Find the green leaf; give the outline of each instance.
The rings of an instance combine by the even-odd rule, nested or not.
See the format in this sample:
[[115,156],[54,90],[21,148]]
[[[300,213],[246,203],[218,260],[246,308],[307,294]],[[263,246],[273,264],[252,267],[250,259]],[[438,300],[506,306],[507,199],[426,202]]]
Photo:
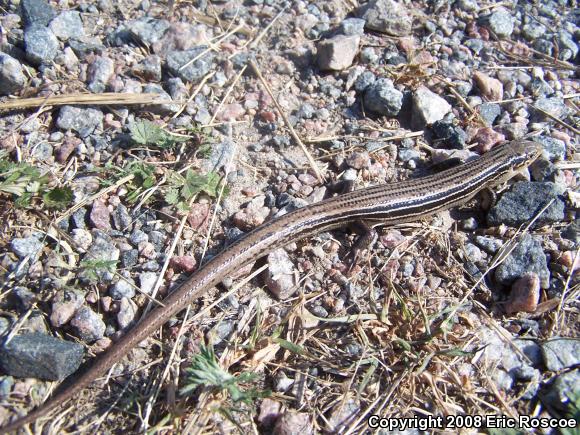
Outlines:
[[287,340],[280,338],[275,338],[273,341],[280,345],[281,347],[299,355],[303,355],[306,353],[303,347],[300,346]]
[[203,192],[212,197],[218,197],[218,189],[221,179],[221,178],[217,173],[211,172],[205,175],[198,174],[189,169],[186,173],[185,182],[181,192],[184,199],[188,200],[198,193]]
[[437,352],[438,355],[443,355],[453,357],[469,357],[475,355],[480,349],[476,349],[473,351],[464,351],[458,348],[454,348],[450,349],[444,350]]
[[179,190],[175,188],[170,188],[165,195],[165,199],[168,204],[173,205],[177,204],[179,201],[180,196],[179,195]]
[[33,194],[29,192],[23,192],[14,202],[15,206],[18,208],[27,208],[31,206],[32,202]]
[[149,121],[145,120],[139,120],[134,122],[129,125],[129,129],[131,133],[131,139],[135,142],[142,145],[154,145],[163,140],[164,136],[164,130],[155,124]]
[[189,140],[189,137],[185,137],[172,134],[150,121],[146,120],[139,120],[130,124],[129,128],[131,135],[131,139],[135,142],[142,145],[153,145],[162,148],[170,148],[179,143]]
[[63,209],[67,207],[71,202],[73,198],[73,193],[71,189],[67,187],[60,188],[58,186],[43,194],[43,201],[46,206],[50,208]]

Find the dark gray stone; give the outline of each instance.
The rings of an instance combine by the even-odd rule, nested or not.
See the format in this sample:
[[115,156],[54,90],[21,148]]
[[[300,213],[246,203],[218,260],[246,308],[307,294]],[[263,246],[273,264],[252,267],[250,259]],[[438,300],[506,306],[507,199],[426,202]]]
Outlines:
[[555,409],[573,411],[569,408],[570,404],[570,401],[578,396],[578,385],[580,385],[580,370],[572,370],[572,371],[564,373],[556,377],[546,392],[540,396],[543,403],[550,409],[557,408]]
[[[120,255],[120,251],[115,245],[112,239],[104,232],[96,229],[92,231],[93,237],[93,243],[88,251],[85,255],[84,260],[94,262],[114,262],[118,260]],[[84,270],[79,273],[79,277],[86,279],[93,279],[91,272],[94,272],[99,280],[103,282],[110,282],[114,276],[109,269],[102,267],[104,268],[98,268],[94,271]]]
[[14,384],[14,378],[11,376],[0,376],[0,398],[5,399],[7,399]]
[[[207,46],[200,46],[195,48],[183,51],[172,51],[167,54],[166,61],[166,65],[170,72],[186,81],[194,83],[198,82],[200,80],[211,70],[215,56],[210,50],[202,55],[200,54],[207,50]],[[197,58],[197,60],[182,69],[182,66],[188,64],[191,60]]]
[[102,54],[105,48],[99,39],[91,37],[83,37],[78,39],[72,38],[68,40],[68,44],[75,54],[80,60],[85,60],[88,55],[93,54],[99,55]]
[[21,64],[15,59],[7,54],[0,52],[0,95],[7,95],[16,93],[22,90],[26,84],[27,80]]
[[135,296],[135,290],[133,280],[125,279],[121,279],[113,285],[109,290],[109,294],[113,299],[118,300],[125,298],[131,298]]
[[563,99],[556,97],[543,97],[537,99],[534,105],[530,109],[533,121],[554,121],[541,111],[534,108],[536,107],[551,115],[560,119],[564,119],[570,113],[570,109],[566,105]]
[[23,22],[25,26],[36,24],[42,26],[47,26],[51,20],[55,17],[56,14],[53,8],[44,0],[20,0],[20,9]]
[[91,92],[96,93],[101,93],[105,91],[108,82],[114,74],[115,64],[110,58],[99,55],[89,67],[88,75],[89,79],[88,87]]
[[115,209],[113,213],[113,222],[116,229],[120,231],[130,231],[132,223],[132,219],[128,211],[127,207],[120,203]]
[[579,51],[578,46],[574,41],[573,37],[567,32],[563,30],[560,30],[557,35],[556,39],[560,50],[559,55],[560,60],[568,61],[574,59],[575,59]]
[[549,161],[544,159],[537,159],[529,168],[530,172],[532,176],[533,180],[538,181],[546,182],[550,181],[554,181],[554,178],[557,172],[557,169],[555,165]]
[[36,295],[29,289],[25,287],[21,286],[17,286],[12,289],[12,293],[16,298],[18,302],[22,308],[27,309],[31,308],[33,304],[36,300]]
[[78,337],[87,343],[91,343],[104,337],[106,326],[102,319],[101,315],[97,314],[90,308],[86,306],[82,306],[76,313],[70,323],[75,329]]
[[315,109],[311,104],[307,103],[303,103],[299,108],[296,113],[296,117],[303,119],[310,119],[314,116],[315,110]]
[[127,28],[133,37],[138,43],[150,46],[161,39],[169,28],[171,24],[167,21],[145,16],[133,21],[131,21],[127,24]]
[[438,147],[442,144],[453,149],[463,149],[465,146],[467,138],[467,133],[462,128],[450,121],[442,120],[434,122],[431,128],[436,138],[439,139],[436,143]]
[[364,96],[364,104],[367,109],[378,114],[389,116],[397,116],[402,107],[403,101],[403,93],[394,88],[392,81],[388,79],[381,78],[366,89]]
[[129,268],[137,264],[138,262],[139,253],[137,249],[130,249],[132,250],[123,251],[121,254],[121,263],[124,268]]
[[11,249],[18,257],[22,259],[28,256],[34,259],[40,252],[43,248],[44,244],[42,241],[43,236],[40,234],[35,234],[25,238],[13,238],[10,244]]
[[365,71],[359,75],[355,80],[354,87],[357,92],[363,92],[370,86],[375,83],[376,79],[375,74],[370,71]]
[[525,273],[534,272],[540,277],[541,288],[549,288],[550,271],[547,266],[547,260],[542,248],[541,243],[529,234],[524,234],[518,241],[517,245],[503,263],[498,266],[495,271],[495,277],[498,282],[504,285],[508,285],[525,274]]
[[137,75],[141,77],[146,80],[156,81],[160,81],[162,77],[161,58],[156,55],[152,55],[146,57],[137,65],[133,68],[133,72]]
[[484,103],[479,106],[479,111],[480,115],[488,126],[491,126],[500,115],[501,113],[501,108],[499,104],[489,103]]
[[[465,41],[464,45],[475,53],[475,54],[479,54],[480,52],[485,46],[484,42],[480,39],[467,39],[469,40]],[[459,59],[462,60],[466,60],[464,59]]]
[[80,209],[74,212],[71,217],[71,220],[74,228],[80,229],[84,229],[86,228],[86,224],[87,214],[88,212],[86,208],[80,208]]
[[547,31],[546,27],[534,20],[532,20],[528,23],[522,27],[522,34],[528,41],[532,42],[544,35]]
[[576,218],[572,223],[568,225],[562,233],[562,237],[573,241],[576,243],[578,243],[580,239],[580,219]]
[[48,162],[51,160],[53,153],[53,147],[47,142],[42,142],[34,147],[32,154],[37,160],[44,162]]
[[0,349],[0,363],[4,372],[12,376],[24,378],[32,377],[45,380],[57,381],[65,378],[77,370],[82,361],[84,350],[83,345],[59,339],[45,334],[34,333],[15,336],[11,341]]
[[73,130],[79,133],[80,137],[87,137],[97,129],[101,130],[104,116],[100,110],[92,108],[85,108],[70,106],[63,106],[60,110],[56,122],[56,126],[64,130]]
[[404,5],[393,0],[371,0],[359,10],[359,14],[366,23],[366,28],[394,36],[405,36],[411,33],[412,27],[412,19]]
[[514,227],[531,220],[550,200],[554,199],[554,202],[544,211],[535,224],[536,226],[554,222],[558,222],[564,220],[564,215],[565,203],[562,197],[564,190],[562,186],[549,182],[519,182],[514,184],[511,190],[503,195],[496,205],[491,209],[488,215],[488,222],[492,225],[506,224]]
[[[181,107],[179,103],[166,103],[162,104],[154,104],[146,106],[147,110],[161,115],[168,115],[173,114],[180,110]],[[160,99],[166,101],[172,101],[171,96],[165,91],[161,85],[157,84],[148,84],[143,87],[143,93],[154,93],[160,95]]]
[[58,40],[52,31],[46,27],[36,24],[26,27],[24,34],[25,49],[27,58],[35,64],[39,65],[51,62],[57,55],[59,48]]
[[514,19],[509,11],[502,7],[500,7],[493,12],[487,16],[481,19],[482,24],[487,25],[499,38],[505,37],[509,37],[512,33],[514,29]]

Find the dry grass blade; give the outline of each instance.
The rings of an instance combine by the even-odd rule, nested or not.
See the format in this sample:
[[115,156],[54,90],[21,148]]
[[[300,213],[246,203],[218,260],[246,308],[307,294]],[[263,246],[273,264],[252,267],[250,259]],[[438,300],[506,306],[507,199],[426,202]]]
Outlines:
[[162,100],[159,94],[153,93],[145,93],[141,94],[131,93],[112,93],[90,94],[79,93],[77,94],[59,95],[44,97],[20,98],[0,103],[0,111],[7,110],[24,109],[42,106],[81,105],[128,105],[151,104],[168,104],[172,101]]

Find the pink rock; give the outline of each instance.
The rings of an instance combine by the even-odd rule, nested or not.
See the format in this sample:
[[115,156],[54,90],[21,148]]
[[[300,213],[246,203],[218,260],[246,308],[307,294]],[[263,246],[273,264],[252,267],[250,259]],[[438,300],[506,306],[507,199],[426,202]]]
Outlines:
[[237,103],[233,103],[231,104],[227,104],[222,107],[222,109],[218,115],[217,118],[222,121],[234,121],[240,119],[245,113],[245,109],[241,104]]
[[75,313],[84,303],[84,298],[82,292],[72,289],[65,289],[57,292],[52,301],[52,311],[50,317],[50,321],[53,326],[59,327],[65,324],[73,317]]
[[274,112],[270,111],[261,111],[259,114],[260,117],[263,121],[268,122],[273,122],[276,120],[276,116]]
[[170,267],[179,272],[192,273],[196,268],[197,264],[195,258],[191,256],[173,256],[170,261]]
[[190,226],[195,230],[199,230],[203,228],[207,222],[209,211],[209,204],[201,203],[194,203],[191,207],[187,220]]
[[66,136],[63,141],[63,142],[56,152],[56,160],[62,164],[66,162],[72,153],[81,142],[80,139],[73,136]]
[[489,151],[492,147],[498,143],[505,141],[505,136],[489,127],[479,128],[473,139],[473,141],[478,143],[478,152],[483,153]]
[[298,180],[303,184],[309,186],[314,186],[314,185],[318,184],[318,179],[310,174],[299,174],[298,176]]
[[270,212],[270,209],[264,206],[264,196],[257,196],[250,201],[247,206],[234,214],[233,219],[233,223],[239,228],[245,231],[249,231],[262,224]]
[[346,158],[346,162],[349,167],[359,170],[368,167],[370,164],[370,158],[369,154],[365,151],[356,151],[349,154]]
[[94,227],[98,229],[106,231],[111,229],[110,217],[110,213],[108,208],[102,200],[96,200],[93,204],[92,209],[90,215],[90,220]]
[[385,234],[380,237],[381,242],[387,249],[393,249],[397,247],[402,250],[406,249],[407,243],[407,238],[398,231],[396,230],[392,230]]
[[508,314],[519,312],[533,312],[536,310],[540,296],[540,280],[538,275],[532,272],[524,275],[513,284],[509,299],[505,305],[505,309]]
[[485,74],[478,71],[474,73],[474,79],[483,96],[492,101],[498,101],[503,99],[503,85],[500,81]]
[[318,64],[321,70],[326,70],[339,71],[347,68],[351,66],[358,51],[360,40],[360,36],[356,35],[338,35],[332,38],[320,41],[318,45],[318,55],[317,53]]
[[154,259],[157,255],[154,244],[151,244],[153,243],[147,241],[143,241],[138,244],[138,246],[139,254],[143,257],[149,259]]

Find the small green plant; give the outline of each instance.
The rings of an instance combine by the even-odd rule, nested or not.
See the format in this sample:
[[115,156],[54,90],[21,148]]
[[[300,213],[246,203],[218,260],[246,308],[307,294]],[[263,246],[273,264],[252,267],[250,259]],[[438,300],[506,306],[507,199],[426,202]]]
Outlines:
[[162,149],[169,149],[174,147],[179,143],[189,140],[189,137],[179,136],[168,132],[151,121],[145,120],[137,120],[129,125],[130,134],[133,141],[138,144],[145,145],[156,146]]
[[41,177],[40,171],[36,168],[24,162],[13,162],[7,159],[5,152],[0,155],[0,192],[13,195],[17,197],[23,196],[27,193],[33,194],[38,193],[42,184],[48,181],[46,177]]
[[243,373],[238,376],[234,376],[222,369],[212,347],[208,346],[202,345],[198,354],[194,356],[191,367],[186,369],[187,377],[187,385],[181,389],[181,395],[191,394],[198,386],[203,386],[220,390],[226,390],[234,402],[242,402],[250,405],[255,398],[267,397],[270,393],[269,391],[258,391],[254,389],[241,390],[239,384],[251,381],[255,379],[257,375],[250,373]]
[[155,174],[155,168],[154,166],[141,161],[133,161],[122,168],[112,165],[107,165],[106,170],[111,171],[113,175],[114,182],[103,178],[102,184],[107,185],[111,185],[115,182],[129,175],[134,177],[124,185],[128,189],[127,200],[130,203],[134,203],[144,191],[154,186],[157,181]]
[[111,260],[89,259],[85,259],[80,262],[79,266],[83,273],[86,278],[91,281],[98,281],[99,275],[105,272],[115,273],[118,260]]
[[0,151],[0,192],[14,197],[14,202],[17,207],[25,208],[31,206],[34,198],[41,195],[44,205],[49,208],[63,209],[72,201],[73,195],[72,190],[67,187],[58,187],[47,190],[46,185],[49,180],[48,176],[42,175],[39,169],[25,162],[13,162],[8,159],[6,151]]
[[[195,195],[203,192],[212,197],[217,197],[219,192],[219,187],[221,178],[217,173],[211,172],[205,175],[201,175],[196,173],[189,168],[184,176],[176,172],[170,172],[168,179],[169,187],[166,192],[165,197],[166,202],[171,205],[175,205],[181,212],[187,212],[189,208],[188,204],[191,198]],[[227,189],[224,189],[224,195],[227,194]]]
[[71,202],[73,198],[73,193],[71,189],[67,187],[57,187],[48,191],[43,194],[43,201],[46,206],[50,208],[61,209],[65,209]]

